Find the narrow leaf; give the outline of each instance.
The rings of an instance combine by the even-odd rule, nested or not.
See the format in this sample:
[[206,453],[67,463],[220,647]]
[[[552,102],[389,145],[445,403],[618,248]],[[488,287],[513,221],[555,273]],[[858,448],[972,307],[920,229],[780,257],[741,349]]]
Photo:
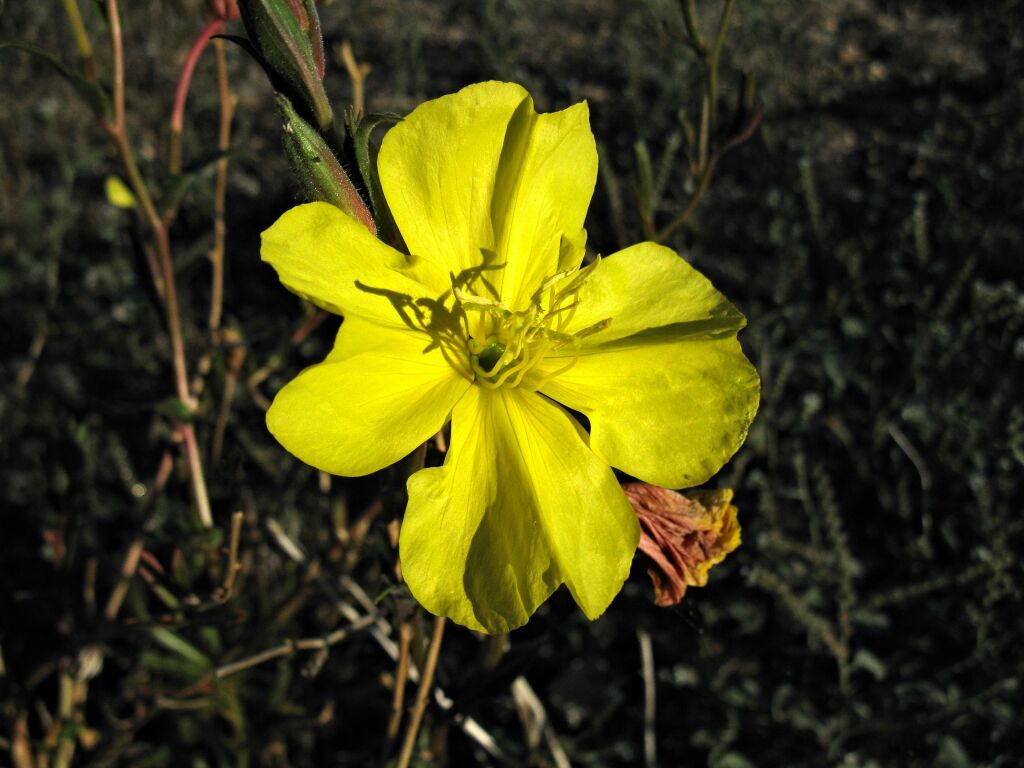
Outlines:
[[100,85],[71,70],[55,57],[43,49],[29,43],[18,41],[0,41],[0,50],[7,49],[20,50],[31,54],[47,63],[63,76],[90,107],[98,117],[109,117],[109,99]]
[[[355,155],[361,178],[369,193],[371,205],[378,228],[378,237],[389,244],[397,245],[398,233],[382,190],[370,140],[373,129],[382,123],[402,121],[402,117],[392,113],[372,113],[360,117],[354,131],[350,129],[353,140]],[[356,122],[354,117],[350,122]]]

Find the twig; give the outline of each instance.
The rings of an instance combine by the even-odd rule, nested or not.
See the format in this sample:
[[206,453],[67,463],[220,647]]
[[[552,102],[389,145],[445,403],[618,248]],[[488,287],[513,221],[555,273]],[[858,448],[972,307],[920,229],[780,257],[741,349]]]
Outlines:
[[396,768],[408,768],[415,746],[416,740],[429,697],[438,659],[446,621],[443,616],[437,616],[435,620],[429,651],[420,683],[415,703],[407,729],[402,749]]
[[109,598],[104,613],[105,618],[109,621],[113,621],[116,617],[130,586],[131,580],[135,574],[143,548],[143,542],[142,538],[137,538],[130,544],[122,564],[121,576]]
[[526,732],[528,746],[531,751],[537,749],[543,736],[557,768],[571,768],[570,761],[555,732],[543,704],[525,677],[519,676],[512,682],[511,691],[522,723]]
[[926,492],[930,489],[932,482],[930,472],[922,455],[896,424],[888,424],[887,429],[888,433],[911,462],[919,475],[919,480],[922,491]]
[[[251,397],[258,407],[265,411],[269,410],[271,403],[259,390],[259,385],[282,365],[282,355],[275,353],[265,364],[250,375],[245,384]],[[298,346],[331,315],[324,310],[318,310],[315,314],[300,324],[292,334],[288,342],[289,346],[293,348]]]
[[245,347],[239,343],[229,348],[228,355],[227,368],[224,379],[224,389],[215,426],[211,452],[211,459],[215,466],[219,461],[222,453],[224,438],[236,389],[241,368],[246,355]]
[[244,511],[235,511],[232,516],[230,536],[229,540],[228,561],[225,571],[223,583],[218,589],[214,597],[216,602],[225,602],[231,598],[237,576],[241,569],[238,557],[241,529],[244,519]]
[[123,44],[119,10],[117,0],[107,0],[107,13],[112,45],[114,75],[113,80],[114,111],[115,117],[114,128],[121,132],[125,129],[124,78]]
[[392,742],[397,738],[403,714],[404,694],[408,678],[409,666],[409,650],[412,632],[408,622],[403,620],[399,628],[399,654],[398,664],[395,676],[394,691],[392,705],[392,712],[387,731],[388,741]]
[[646,768],[657,768],[656,734],[655,727],[656,705],[656,691],[655,670],[651,637],[649,633],[642,629],[638,629],[637,634],[640,646],[642,675],[644,684],[644,758]]
[[353,106],[356,114],[361,116],[365,110],[365,81],[372,68],[369,64],[357,62],[350,42],[346,39],[339,48],[341,57],[353,86]]
[[215,678],[221,679],[269,661],[303,651],[322,651],[346,639],[351,635],[368,627],[375,623],[377,619],[376,614],[361,617],[350,624],[334,631],[323,637],[313,637],[294,640],[286,640],[276,646],[241,660],[224,665],[215,670]]
[[217,162],[214,202],[214,245],[209,256],[212,268],[211,302],[209,320],[211,336],[216,337],[220,327],[223,301],[223,285],[226,232],[225,222],[227,177],[229,160],[227,154],[230,148],[231,132],[231,124],[235,107],[235,98],[230,89],[227,69],[225,47],[222,39],[213,40],[217,63],[218,89],[220,108],[220,123],[218,141],[219,158]]
[[[493,758],[506,765],[512,765],[493,737],[473,718],[460,712],[455,712],[455,702],[438,686],[434,686],[433,695],[436,703],[444,711],[449,713],[453,720],[466,735]],[[268,530],[273,525],[272,532],[279,547],[294,561],[301,564],[308,564],[308,559],[299,545],[289,538],[275,519],[268,518]],[[397,662],[400,651],[398,646],[389,636],[390,626],[380,617],[369,628],[370,635],[391,659]],[[332,601],[339,613],[353,623],[363,616],[353,605],[342,599],[324,577],[318,575],[317,583]],[[357,583],[347,576],[341,576],[341,584],[367,611],[367,615],[377,611],[373,601]],[[420,680],[419,668],[410,660],[408,674],[409,679],[414,683]]]
[[[144,219],[150,227],[162,276],[166,321],[171,342],[175,382],[178,398],[190,411],[196,408],[190,390],[181,319],[177,296],[173,261],[167,227],[158,214],[139,170],[127,136],[125,118],[124,57],[118,0],[107,0],[107,9],[112,41],[114,68],[114,88],[113,97],[115,118],[113,124],[103,119],[102,125],[116,146],[129,183],[139,204]],[[200,520],[205,527],[212,527],[213,523],[201,460],[192,424],[181,424],[179,428],[187,458],[197,510]]]

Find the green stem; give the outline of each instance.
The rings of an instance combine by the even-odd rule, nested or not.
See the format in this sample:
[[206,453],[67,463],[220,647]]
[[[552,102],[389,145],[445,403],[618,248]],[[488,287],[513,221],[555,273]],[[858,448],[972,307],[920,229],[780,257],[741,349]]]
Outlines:
[[685,26],[690,39],[694,47],[699,52],[705,49],[705,44],[697,23],[697,18],[695,0],[682,0],[681,7]]
[[63,0],[64,5],[72,30],[86,76],[91,80],[95,81],[96,77],[95,64],[92,47],[83,22],[77,0]]
[[713,47],[706,58],[708,72],[707,77],[707,90],[710,107],[710,128],[713,133],[717,125],[718,101],[718,81],[720,56],[724,43],[727,31],[735,5],[735,0],[726,0],[722,13]]
[[[113,48],[114,72],[114,100],[115,116],[113,125],[105,122],[104,126],[117,148],[128,182],[140,206],[144,219],[151,231],[163,284],[164,309],[172,350],[172,358],[177,396],[182,403],[192,411],[195,405],[190,391],[182,325],[177,295],[173,261],[168,230],[156,209],[139,169],[127,136],[125,112],[123,41],[117,0],[106,0]],[[183,442],[199,517],[204,527],[212,527],[213,523],[198,444],[192,424],[180,424],[179,431]]]

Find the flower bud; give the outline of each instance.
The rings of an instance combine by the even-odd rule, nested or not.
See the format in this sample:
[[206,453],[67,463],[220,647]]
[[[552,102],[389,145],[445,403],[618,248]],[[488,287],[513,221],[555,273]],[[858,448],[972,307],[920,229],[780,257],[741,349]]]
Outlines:
[[273,72],[297,90],[308,105],[319,128],[324,131],[333,123],[333,115],[321,79],[323,68],[323,49],[318,18],[312,0],[238,0],[241,17],[251,42]]
[[238,20],[240,17],[237,0],[208,0],[207,6],[215,18],[225,21]]
[[300,117],[286,97],[278,95],[277,102],[283,119],[284,145],[286,156],[307,200],[328,202],[365,225],[375,236],[377,232],[373,218],[348,176],[326,142],[314,127]]
[[314,0],[288,0],[289,5],[301,29],[309,41],[311,46],[315,67],[320,78],[324,78],[325,66],[324,49],[321,28]]

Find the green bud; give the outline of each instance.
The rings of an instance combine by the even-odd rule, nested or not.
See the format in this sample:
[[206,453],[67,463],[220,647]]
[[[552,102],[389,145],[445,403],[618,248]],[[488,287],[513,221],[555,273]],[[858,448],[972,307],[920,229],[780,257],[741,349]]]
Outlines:
[[334,205],[353,218],[361,222],[376,237],[377,231],[373,218],[353,184],[330,148],[316,129],[297,114],[289,100],[284,96],[278,94],[277,101],[283,120],[284,149],[291,167],[302,188],[303,195],[310,201],[323,201]]
[[311,0],[239,0],[239,8],[242,20],[252,44],[277,75],[297,90],[305,100],[321,130],[325,130],[333,123],[333,115],[321,79],[323,71],[323,49],[318,18]]
[[289,5],[303,32],[310,42],[314,61],[319,77],[323,80],[325,69],[325,62],[323,42],[320,24],[314,0],[288,0]]

